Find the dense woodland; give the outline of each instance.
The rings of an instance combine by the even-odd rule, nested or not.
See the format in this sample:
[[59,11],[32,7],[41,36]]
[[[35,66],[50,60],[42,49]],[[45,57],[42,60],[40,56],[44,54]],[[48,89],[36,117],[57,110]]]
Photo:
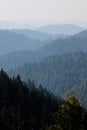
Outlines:
[[40,84],[39,89],[35,88],[35,87],[34,83],[30,80],[26,83],[22,81],[19,75],[16,77],[10,78],[2,69],[0,72],[0,129],[3,130],[87,130],[87,111],[83,108],[78,99],[73,95],[68,96],[65,100],[60,99],[56,98],[50,93],[47,92],[47,90],[43,89]]
[[20,78],[20,76],[18,76],[15,78],[9,78],[7,74],[2,70],[0,72],[0,129],[3,130],[22,130],[33,129],[37,130],[40,129],[45,128],[45,126],[49,125],[53,122],[52,117],[52,113],[56,112],[57,111],[58,103],[59,105],[61,101],[60,99],[58,100],[50,94],[40,86],[39,89],[35,89],[35,85],[29,80],[27,84],[22,82]]
[[14,75],[20,74],[23,80],[27,80],[27,78],[33,79],[37,87],[40,83],[41,84],[47,89],[51,91],[55,95],[59,95],[64,97],[67,93],[72,92],[76,93],[79,97],[83,104],[83,105],[87,107],[87,102],[86,104],[87,96],[86,97],[87,89],[87,57],[87,53],[81,52],[77,52],[79,53],[70,53],[59,55],[49,56],[51,57],[46,58],[43,60],[37,63],[30,63],[16,69],[10,71],[9,74]]

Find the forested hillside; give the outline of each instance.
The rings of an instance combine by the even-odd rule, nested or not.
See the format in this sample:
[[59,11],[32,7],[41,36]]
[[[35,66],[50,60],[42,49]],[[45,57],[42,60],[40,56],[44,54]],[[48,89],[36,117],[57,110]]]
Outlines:
[[48,33],[44,33],[39,31],[27,29],[22,29],[18,30],[20,29],[15,29],[11,31],[14,32],[18,34],[21,34],[25,36],[34,40],[47,41],[51,40],[50,41],[52,40],[60,37],[64,37],[66,35],[53,35]]
[[37,53],[37,55],[41,55],[39,57],[41,58],[52,55],[57,54],[59,54],[71,52],[80,52],[78,51],[86,52],[87,50],[87,30],[85,31],[83,31],[75,35],[69,36],[65,38],[62,38],[51,41],[50,44],[48,44],[44,46],[40,49],[39,50]]
[[[51,56],[37,63],[30,63],[25,65],[21,67],[19,67],[13,70],[11,70],[9,74],[13,75],[20,74],[23,80],[27,80],[29,78],[35,81],[35,83],[38,87],[39,84],[42,84],[45,88],[49,90],[56,95],[59,94],[64,97],[64,94],[65,96],[67,92],[72,90],[74,91],[76,89],[77,94],[80,98],[82,102],[83,102],[85,106],[86,104],[85,100],[86,101],[87,100],[86,95],[87,91],[86,91],[86,84],[85,87],[84,84],[85,81],[86,83],[87,79],[87,53],[80,52],[78,53],[70,53],[59,55],[57,55]],[[85,88],[83,89],[81,89],[84,86]],[[78,88],[80,90],[77,92]]]
[[30,37],[28,37],[22,34],[14,32],[11,30],[0,30],[0,55],[16,51],[20,51],[24,50],[35,51],[35,50],[41,48],[39,47],[43,47],[41,46],[45,44],[45,43],[37,39],[33,39]]
[[9,78],[7,74],[2,70],[0,72],[0,129],[3,130],[18,130],[16,129],[22,130],[31,129],[29,130],[35,129],[33,130],[38,130],[47,126],[45,125],[49,125],[54,121],[50,120],[52,119],[52,113],[56,112],[57,110],[58,104],[62,103],[61,102],[61,100],[56,99],[53,95],[49,93],[40,86],[38,89],[36,89],[34,84],[29,79],[28,83],[22,82],[19,76],[11,78]]
[[74,127],[74,130],[86,130],[87,128],[87,112],[82,106],[77,98],[73,95],[70,96],[64,100],[64,101],[59,98],[55,97],[50,93],[47,92],[47,90],[43,89],[40,84],[39,89],[35,88],[35,87],[34,83],[30,81],[29,79],[27,83],[22,81],[19,75],[17,75],[17,77],[10,78],[2,69],[0,72],[0,129],[3,130],[28,130],[26,129],[33,130],[59,130],[72,130]]
[[26,63],[31,62],[37,61],[36,60],[36,59],[33,52],[29,51],[30,50],[27,50],[23,51],[17,51],[10,53],[5,54],[1,56],[0,57],[0,68],[4,68],[6,70],[10,70],[8,69],[14,68],[20,66],[21,66]]
[[[32,62],[36,62],[42,60],[42,59],[52,55],[59,54],[69,53],[80,52],[80,51],[82,52],[86,52],[87,50],[87,31],[84,31],[80,33],[73,36],[68,37],[64,38],[59,38],[55,40],[47,41],[49,42],[43,43],[45,44],[44,46],[40,48],[41,44],[40,46],[38,46],[39,42],[38,44],[36,41],[34,45],[31,41],[33,47],[36,48],[37,46],[38,50],[34,51],[35,52],[30,51],[29,52],[30,48],[29,46],[31,45],[26,46],[26,42],[25,42],[22,47],[21,43],[22,45],[21,40],[19,45],[19,47],[18,45],[16,50],[20,50],[21,49],[20,46],[24,49],[21,51],[15,51],[11,53],[0,56],[0,67],[5,69],[8,70],[8,69],[17,67],[21,65],[21,66],[27,63]],[[10,42],[11,46],[9,46],[13,48],[15,47],[13,46],[11,40]],[[10,48],[9,47],[7,48],[6,49]],[[16,44],[15,45],[16,47]],[[25,48],[26,47],[26,50]]]

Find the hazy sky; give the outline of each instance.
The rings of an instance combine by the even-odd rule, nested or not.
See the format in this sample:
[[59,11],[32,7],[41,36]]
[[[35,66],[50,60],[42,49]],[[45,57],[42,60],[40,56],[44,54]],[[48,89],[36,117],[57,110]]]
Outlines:
[[75,19],[80,20],[87,22],[87,0],[0,0],[0,20],[18,20],[38,20],[55,21],[62,21],[71,20]]

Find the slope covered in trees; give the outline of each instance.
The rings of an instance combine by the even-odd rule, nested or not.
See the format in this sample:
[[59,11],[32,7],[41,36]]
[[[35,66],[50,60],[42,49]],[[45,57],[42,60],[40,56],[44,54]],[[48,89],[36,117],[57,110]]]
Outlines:
[[85,80],[84,78],[79,86],[77,86],[73,87],[70,91],[67,92],[69,93],[73,93],[71,92],[75,93],[79,98],[81,102],[82,100],[82,103],[85,105],[83,106],[87,108],[87,77],[85,77]]
[[0,30],[0,55],[5,54],[11,52],[23,50],[28,50],[33,51],[37,49],[42,46],[43,43],[38,40],[34,40],[25,36],[21,34],[16,34],[18,33],[13,32],[10,30]]
[[[19,73],[21,76],[23,80],[27,80],[27,78],[33,79],[34,80],[36,85],[42,84],[46,89],[51,90],[51,92],[52,92],[57,95],[58,93],[62,96],[66,95],[67,92],[70,92],[78,89],[77,88],[80,90],[81,89],[81,91],[79,91],[80,94],[77,93],[77,94],[80,98],[82,102],[86,105],[84,101],[86,101],[87,100],[86,95],[87,91],[86,90],[86,84],[83,90],[81,87],[83,87],[84,83],[87,79],[87,53],[80,52],[78,53],[70,53],[59,55],[57,55],[51,56],[37,63],[30,63],[23,66],[10,71],[11,76],[12,75],[15,75]],[[85,98],[82,98],[83,97]]]
[[[81,52],[79,51],[86,52],[87,50],[87,31],[84,31],[80,33],[73,36],[68,37],[66,38],[62,38],[50,41],[44,44],[47,44],[45,45],[36,51],[34,52],[30,52],[26,51],[25,49],[25,51],[14,52],[1,56],[0,57],[0,67],[1,67],[7,70],[10,68],[12,68],[25,64],[30,62],[34,62],[39,61],[48,56],[58,54],[62,54],[72,52],[72,53],[77,52]],[[36,45],[38,44],[36,42],[34,46],[34,44],[31,45],[34,47],[41,47]],[[17,46],[18,49],[21,49],[19,48],[21,47]],[[25,43],[23,47],[27,45]],[[31,48],[29,48],[27,47],[27,50]],[[21,40],[20,43],[21,45]],[[24,48],[22,49],[24,50]],[[20,60],[20,64],[19,62]]]
[[23,83],[20,78],[19,76],[11,78],[9,78],[7,74],[2,70],[0,72],[0,129],[3,130],[25,130],[30,129],[38,130],[45,127],[46,125],[50,125],[52,121],[52,113],[56,112],[58,104],[60,104],[60,98],[59,101],[45,90],[40,87],[38,88],[40,89],[36,89],[34,83],[29,80],[28,79],[28,83]]
[[5,54],[1,56],[0,57],[0,68],[4,68],[6,70],[10,70],[8,69],[14,68],[20,66],[21,66],[26,63],[31,62],[37,61],[35,59],[34,53],[30,51],[26,50],[24,51],[16,51],[11,53]]
[[10,78],[2,69],[0,72],[0,129],[3,130],[33,130],[74,130],[86,130],[87,128],[87,112],[81,105],[78,99],[73,95],[69,96],[68,98],[63,101],[59,99],[59,100],[54,97],[51,93],[49,93],[44,89],[41,86],[37,89],[34,84],[29,79],[27,83],[21,81],[19,74],[17,77]]
[[15,29],[11,31],[14,32],[18,34],[21,34],[25,36],[34,40],[47,41],[55,39],[59,37],[63,37],[60,35],[54,35],[50,34],[37,31],[28,29]]
[[40,49],[39,50],[37,53],[37,54],[39,57],[40,58],[41,58],[52,55],[57,54],[61,54],[71,52],[80,52],[78,51],[86,52],[87,50],[87,30],[85,31],[83,31],[75,35],[74,35],[64,38],[57,39],[50,42],[50,44],[45,45]]

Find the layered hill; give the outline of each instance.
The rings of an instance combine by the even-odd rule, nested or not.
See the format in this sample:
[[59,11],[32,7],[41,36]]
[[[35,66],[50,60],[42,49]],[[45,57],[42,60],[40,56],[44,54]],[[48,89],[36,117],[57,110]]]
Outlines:
[[11,52],[25,50],[34,51],[40,47],[41,47],[43,43],[38,40],[34,40],[31,38],[25,36],[21,34],[18,34],[10,30],[0,30],[0,55],[5,54]]
[[27,80],[29,78],[35,81],[35,83],[38,87],[39,84],[42,84],[45,88],[49,90],[56,95],[59,94],[64,97],[68,92],[73,92],[77,94],[80,98],[83,103],[84,104],[86,105],[87,96],[86,95],[87,92],[86,85],[84,87],[84,82],[87,82],[87,53],[79,52],[77,53],[70,53],[58,55],[51,56],[37,63],[29,63],[21,67],[16,68],[18,69],[11,70],[9,74],[14,75],[20,74],[23,80]]
[[26,29],[15,29],[11,31],[14,32],[18,34],[21,34],[25,36],[34,40],[47,41],[49,41],[50,39],[50,41],[57,38],[61,37],[65,37],[65,35],[55,35],[51,34],[38,31],[34,30]]
[[[86,52],[87,50],[87,31],[82,31],[81,33],[65,38],[55,39],[57,40],[53,40],[50,42],[49,40],[48,44],[46,43],[47,44],[37,50],[33,52],[30,52],[27,46],[27,49],[23,51],[15,51],[11,53],[1,56],[0,57],[0,66],[7,70],[11,68],[13,68],[27,63],[32,62],[37,62],[49,56],[55,55],[58,54],[72,53],[77,52]],[[21,48],[16,48],[19,49]],[[39,47],[38,45],[37,47]],[[35,44],[36,46],[36,43]]]
[[54,25],[47,25],[36,29],[36,30],[47,33],[54,34],[59,34],[70,35],[78,33],[82,31],[83,29],[81,27],[71,24],[54,24],[56,25],[52,24]]
[[40,57],[44,57],[56,54],[61,54],[69,52],[77,52],[81,51],[86,52],[87,50],[87,30],[86,30],[84,31],[83,31],[75,35],[64,38],[57,39],[50,42],[50,44],[47,44],[45,45],[40,49],[39,50],[37,53],[38,56],[40,53]]

